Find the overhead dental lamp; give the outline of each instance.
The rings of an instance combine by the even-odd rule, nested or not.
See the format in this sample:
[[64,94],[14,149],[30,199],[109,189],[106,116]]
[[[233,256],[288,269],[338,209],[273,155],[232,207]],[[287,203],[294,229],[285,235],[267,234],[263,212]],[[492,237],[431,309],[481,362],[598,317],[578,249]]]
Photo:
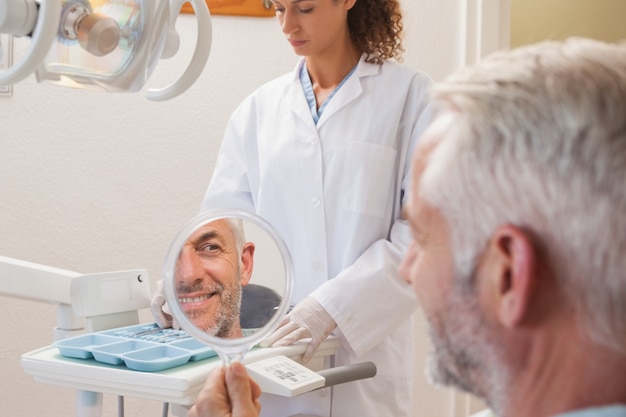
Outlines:
[[0,0],[0,32],[18,37],[27,36],[31,38],[30,47],[13,66],[0,73],[0,85],[15,84],[33,73],[39,82],[45,81],[65,86],[112,92],[137,92],[144,86],[154,70],[159,60],[173,57],[178,51],[180,39],[175,27],[182,5],[187,1],[191,3],[197,19],[197,39],[194,53],[186,69],[179,79],[164,88],[149,88],[146,93],[148,100],[159,101],[171,99],[186,91],[197,79],[204,68],[210,52],[212,31],[210,15],[205,0]]

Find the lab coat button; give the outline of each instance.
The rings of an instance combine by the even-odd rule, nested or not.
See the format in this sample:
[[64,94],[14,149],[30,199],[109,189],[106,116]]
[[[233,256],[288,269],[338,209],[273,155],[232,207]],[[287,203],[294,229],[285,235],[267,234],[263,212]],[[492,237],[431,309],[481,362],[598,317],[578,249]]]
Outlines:
[[311,205],[316,208],[320,206],[321,205],[321,201],[319,197],[315,197],[311,199]]
[[319,272],[323,270],[324,268],[324,264],[320,262],[317,262],[313,264],[313,268],[314,270]]

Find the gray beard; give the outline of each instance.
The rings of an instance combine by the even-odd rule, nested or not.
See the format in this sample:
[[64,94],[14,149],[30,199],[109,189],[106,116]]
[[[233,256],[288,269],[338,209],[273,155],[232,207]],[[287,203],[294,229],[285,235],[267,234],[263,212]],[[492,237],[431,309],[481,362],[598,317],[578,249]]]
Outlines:
[[221,293],[221,305],[216,315],[214,324],[203,330],[210,335],[218,337],[228,337],[232,329],[239,321],[239,315],[241,303],[241,287],[239,284],[234,292],[223,290]]
[[506,368],[502,366],[494,346],[490,341],[488,326],[477,304],[476,297],[463,289],[454,288],[444,312],[429,319],[429,330],[434,351],[430,354],[427,364],[427,378],[432,384],[456,388],[483,399],[495,412],[501,411],[504,400],[504,393],[507,388],[508,379]]

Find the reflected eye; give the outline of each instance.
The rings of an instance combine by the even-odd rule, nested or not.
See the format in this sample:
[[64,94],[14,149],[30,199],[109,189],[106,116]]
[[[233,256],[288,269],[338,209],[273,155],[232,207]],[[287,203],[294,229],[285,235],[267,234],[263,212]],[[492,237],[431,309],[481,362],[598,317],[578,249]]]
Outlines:
[[214,254],[221,251],[221,247],[219,245],[212,243],[205,243],[207,244],[200,245],[198,248],[198,252],[201,254],[205,254],[207,255]]

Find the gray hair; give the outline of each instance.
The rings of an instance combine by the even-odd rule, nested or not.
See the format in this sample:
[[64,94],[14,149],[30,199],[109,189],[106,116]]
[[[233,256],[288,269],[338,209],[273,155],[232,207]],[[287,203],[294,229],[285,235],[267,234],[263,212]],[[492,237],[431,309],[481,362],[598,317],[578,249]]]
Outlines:
[[241,264],[241,258],[243,247],[246,242],[244,229],[243,224],[243,220],[239,218],[235,217],[230,217],[232,218],[227,218],[230,228],[234,236],[236,246],[239,260]]
[[546,253],[564,294],[577,309],[590,337],[596,342],[626,352],[626,183],[626,44],[610,44],[579,38],[560,42],[546,42],[490,56],[476,66],[457,73],[435,88],[432,95],[439,110],[451,110],[459,114],[457,122],[433,153],[421,182],[422,198],[441,210],[449,225],[455,252],[455,264],[460,276],[470,276],[476,258],[484,249],[492,233],[501,225],[512,224],[527,230]]

